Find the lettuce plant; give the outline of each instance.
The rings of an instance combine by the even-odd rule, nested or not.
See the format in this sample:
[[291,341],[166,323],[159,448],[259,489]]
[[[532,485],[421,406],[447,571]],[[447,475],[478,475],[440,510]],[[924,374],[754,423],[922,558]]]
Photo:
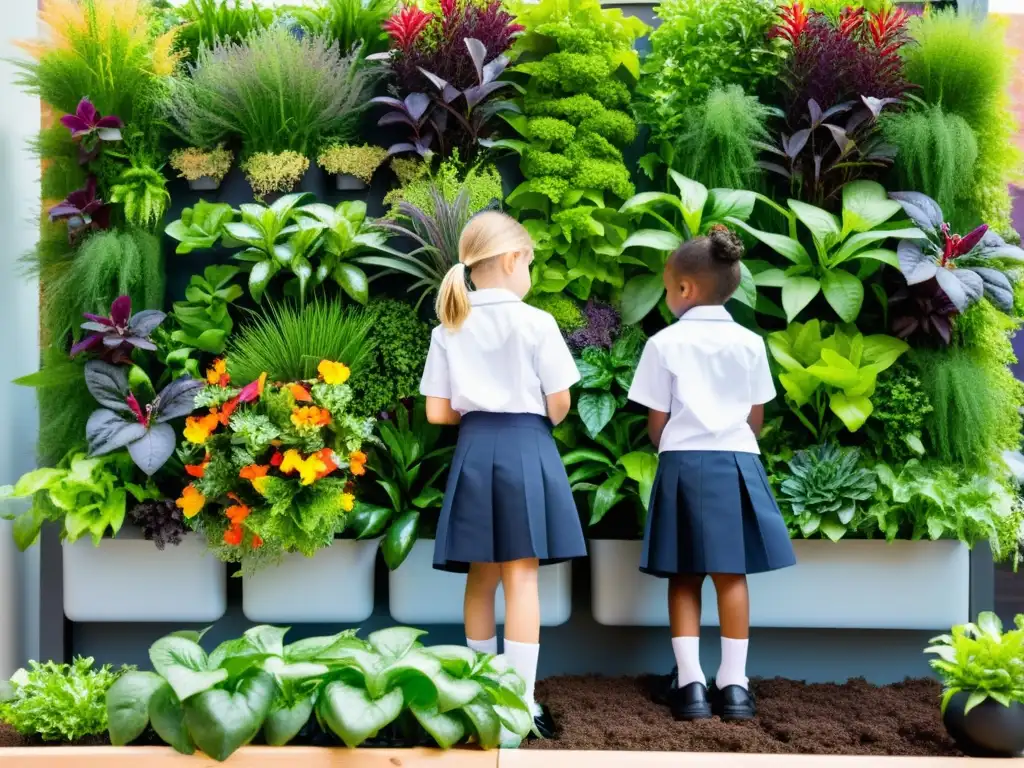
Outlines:
[[798,452],[789,463],[789,475],[784,477],[780,485],[780,501],[791,511],[790,526],[797,528],[803,537],[808,538],[820,532],[833,541],[838,541],[852,528],[860,503],[870,499],[876,490],[877,482],[873,472],[862,466],[859,451],[853,448],[841,448],[834,443],[824,443]]
[[[865,336],[851,326],[836,328],[830,336],[822,337],[820,321],[812,320],[805,324],[792,323],[784,330],[768,334],[767,345],[772,357],[782,370],[779,380],[785,391],[787,405],[817,439],[823,440],[835,429],[828,419],[827,409],[831,411],[849,431],[854,432],[860,429],[873,411],[872,399],[878,375],[892,366],[909,347],[904,341],[884,334]],[[807,405],[811,405],[815,418],[813,422],[801,411]]]
[[984,701],[991,699],[1006,707],[1015,703],[1024,705],[1024,614],[1017,615],[1014,622],[1015,629],[1004,631],[1002,623],[997,615],[991,612],[981,612],[977,622],[953,627],[951,633],[933,638],[924,653],[935,654],[929,663],[943,682],[942,712],[957,693],[968,693],[964,713],[968,713]]
[[348,747],[354,747],[399,723],[417,726],[443,749],[471,739],[484,748],[497,747],[503,726],[521,739],[532,729],[532,714],[523,699],[524,683],[500,657],[482,655],[461,646],[424,647],[418,640],[425,632],[400,626],[378,631],[361,640],[352,629],[333,636],[308,638],[284,645],[285,628],[258,626],[247,630],[242,637],[225,641],[208,654],[199,643],[204,633],[187,631],[165,636],[149,648],[153,671],[125,673],[107,692],[110,739],[115,746],[131,743],[150,725],[160,738],[180,753],[191,754],[197,749],[221,762],[262,732],[266,743],[280,747],[294,739],[313,716]]
[[[900,206],[886,196],[885,190],[878,183],[862,180],[843,186],[843,206],[841,219],[823,209],[792,199],[788,201],[789,236],[754,229],[738,217],[726,217],[727,222],[745,231],[791,263],[787,269],[781,269],[764,262],[748,262],[757,287],[779,287],[786,320],[792,322],[820,292],[841,320],[848,323],[855,321],[863,305],[864,291],[862,280],[883,264],[899,266],[896,252],[878,246],[890,238],[902,238],[907,242],[925,239],[925,233],[913,227],[893,227],[886,224],[900,210]],[[814,247],[814,258],[797,238],[797,221],[808,230]]]

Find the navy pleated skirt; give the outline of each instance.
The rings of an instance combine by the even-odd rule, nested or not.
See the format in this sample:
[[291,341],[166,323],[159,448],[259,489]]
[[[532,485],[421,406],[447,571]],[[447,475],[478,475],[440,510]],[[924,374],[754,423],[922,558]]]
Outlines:
[[679,574],[707,574],[714,573],[751,574],[784,568],[795,564],[795,556],[785,523],[772,493],[760,458],[757,454],[725,451],[670,451],[661,453],[648,511],[641,564],[641,571],[663,577]]
[[553,439],[549,420],[540,415],[472,412],[463,416],[437,529],[434,559],[434,569],[465,573],[473,562],[490,563],[537,557],[543,565],[587,555],[581,525],[566,473]]

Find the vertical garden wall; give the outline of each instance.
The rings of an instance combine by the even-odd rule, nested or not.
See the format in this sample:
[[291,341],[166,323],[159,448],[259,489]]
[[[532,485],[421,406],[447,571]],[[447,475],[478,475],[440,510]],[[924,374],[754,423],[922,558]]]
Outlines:
[[[458,624],[460,577],[431,572],[427,558],[455,434],[427,424],[416,394],[440,278],[455,261],[458,230],[477,211],[498,206],[525,222],[537,246],[530,302],[554,315],[583,374],[572,415],[555,433],[591,540],[589,564],[543,569],[543,620],[568,647],[581,630],[603,637],[593,655],[551,657],[575,669],[648,669],[650,631],[631,630],[636,656],[609,653],[623,627],[664,625],[663,586],[637,573],[638,542],[657,459],[626,392],[644,340],[671,321],[662,299],[661,270],[669,251],[721,224],[745,239],[744,280],[728,306],[736,319],[766,337],[779,394],[768,413],[761,449],[802,566],[754,582],[754,624],[776,639],[780,661],[795,629],[930,630],[965,621],[970,609],[970,547],[983,542],[999,560],[1018,557],[1024,509],[1002,454],[1019,448],[1021,389],[1007,368],[1024,305],[1019,283],[1024,257],[1009,218],[1008,182],[1020,163],[1006,93],[1011,64],[999,21],[935,9],[922,15],[888,3],[672,0],[657,7],[653,26],[593,0],[544,0],[535,4],[445,2],[417,9],[383,1],[249,6],[194,1],[178,6],[118,0],[51,1],[43,5],[44,37],[24,45],[21,85],[47,104],[47,120],[35,144],[43,168],[40,240],[23,264],[40,282],[41,368],[18,381],[39,393],[39,466],[3,492],[32,502],[13,524],[21,548],[61,532],[62,614],[73,621],[72,647],[103,655],[111,643],[139,653],[167,622],[385,623]],[[841,661],[866,635],[830,634],[828,648]],[[879,676],[903,677],[895,660]]]

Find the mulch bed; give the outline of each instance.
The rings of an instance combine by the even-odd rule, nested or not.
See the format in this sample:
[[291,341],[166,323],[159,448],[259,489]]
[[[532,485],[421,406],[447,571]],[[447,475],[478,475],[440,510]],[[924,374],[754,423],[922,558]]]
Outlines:
[[667,708],[656,705],[648,697],[652,678],[615,678],[591,676],[553,677],[538,683],[537,698],[548,706],[557,725],[555,739],[532,741],[522,746],[527,749],[660,751],[917,756],[961,756],[944,730],[939,707],[941,686],[933,680],[912,680],[880,687],[857,678],[844,684],[807,684],[786,679],[756,680],[751,685],[757,699],[758,717],[749,723],[724,723],[717,719],[688,723],[674,721]]

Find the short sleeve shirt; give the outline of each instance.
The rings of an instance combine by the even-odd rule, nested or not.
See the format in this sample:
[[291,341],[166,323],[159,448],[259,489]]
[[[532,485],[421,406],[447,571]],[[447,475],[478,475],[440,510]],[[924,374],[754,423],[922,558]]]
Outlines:
[[671,414],[660,441],[659,451],[712,450],[759,453],[756,439],[747,422],[751,407],[771,401],[776,395],[764,342],[758,335],[734,322],[723,306],[700,306],[689,310],[675,323],[649,339],[642,354],[628,395],[629,399],[649,408]]
[[470,292],[471,312],[459,330],[451,332],[442,325],[434,329],[420,388],[421,395],[450,399],[453,410],[463,414],[475,411],[547,415],[546,396],[569,389],[581,377],[552,315],[524,303],[513,293],[503,289],[483,289]]

